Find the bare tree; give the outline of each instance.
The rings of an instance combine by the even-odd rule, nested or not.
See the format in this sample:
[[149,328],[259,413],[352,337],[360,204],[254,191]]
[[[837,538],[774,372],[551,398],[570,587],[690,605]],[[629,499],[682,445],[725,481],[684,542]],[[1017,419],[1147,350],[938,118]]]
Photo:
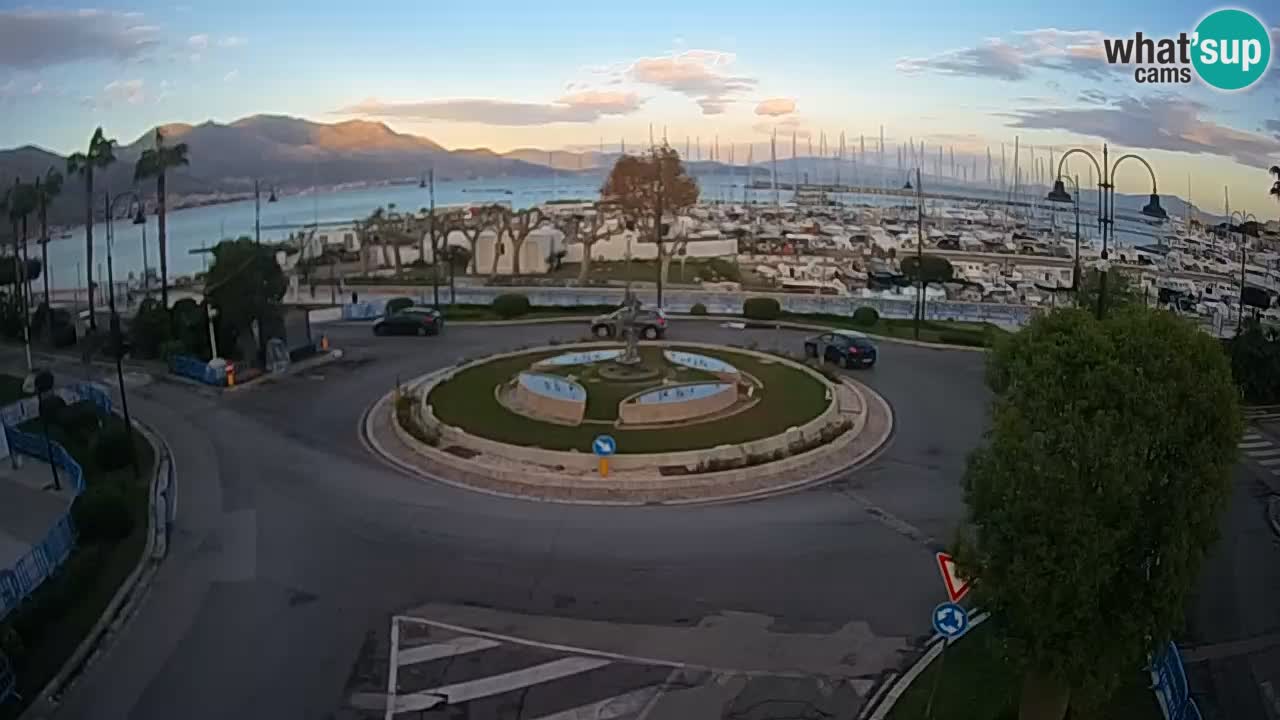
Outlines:
[[582,258],[578,280],[580,284],[586,283],[589,276],[593,245],[612,236],[616,232],[615,219],[606,210],[604,205],[598,203],[589,214],[576,214],[566,217],[557,223],[557,227],[565,234],[565,245],[577,243],[582,245]]
[[[501,215],[501,223],[502,231],[511,239],[512,263],[512,275],[521,275],[520,251],[531,233],[543,224],[549,221],[548,217],[538,206],[518,211],[504,211]],[[497,262],[497,256],[495,252],[493,275],[496,274]]]
[[[477,248],[480,237],[486,230],[494,229],[499,239],[501,235],[500,226],[500,216],[506,210],[503,206],[494,204],[479,207],[473,209],[470,214],[462,219],[460,230],[466,239],[471,256],[470,261],[472,274],[478,274]],[[494,271],[496,274],[497,239],[495,239],[495,258]]]

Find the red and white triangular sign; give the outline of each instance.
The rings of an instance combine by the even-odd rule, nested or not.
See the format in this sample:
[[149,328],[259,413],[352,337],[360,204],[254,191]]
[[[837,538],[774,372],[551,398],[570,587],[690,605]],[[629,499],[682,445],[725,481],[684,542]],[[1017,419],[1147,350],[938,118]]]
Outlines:
[[970,591],[970,581],[958,577],[955,560],[948,553],[938,552],[936,557],[950,602],[958,602]]

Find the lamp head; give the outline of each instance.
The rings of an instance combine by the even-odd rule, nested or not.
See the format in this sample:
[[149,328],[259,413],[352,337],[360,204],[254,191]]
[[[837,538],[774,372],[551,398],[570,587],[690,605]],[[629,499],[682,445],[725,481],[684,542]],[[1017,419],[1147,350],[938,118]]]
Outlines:
[[1052,191],[1047,194],[1046,199],[1052,202],[1069,203],[1073,201],[1071,195],[1066,191],[1064,181],[1060,178],[1055,181]]
[[147,221],[145,217],[143,205],[140,202],[137,206],[137,211],[132,221],[133,225],[145,225]]
[[912,190],[913,186],[909,179],[905,182],[905,183],[903,187],[904,190]]
[[1142,213],[1147,216],[1157,219],[1164,220],[1168,217],[1167,213],[1161,206],[1158,194],[1152,193],[1148,204],[1142,208]]

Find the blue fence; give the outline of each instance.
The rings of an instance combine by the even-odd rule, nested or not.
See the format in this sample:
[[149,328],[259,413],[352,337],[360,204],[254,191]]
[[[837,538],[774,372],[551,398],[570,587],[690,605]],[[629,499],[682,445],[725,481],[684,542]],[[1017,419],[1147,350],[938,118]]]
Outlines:
[[193,357],[184,355],[172,355],[169,360],[170,371],[178,375],[207,384],[215,386],[226,386],[226,372],[218,371],[211,367],[205,362]]
[[16,695],[16,678],[8,661],[4,654],[0,651],[0,706]]
[[1172,641],[1161,654],[1153,659],[1150,671],[1152,678],[1152,688],[1163,715],[1168,720],[1200,720],[1201,715],[1197,705],[1190,695],[1189,688],[1179,650]]

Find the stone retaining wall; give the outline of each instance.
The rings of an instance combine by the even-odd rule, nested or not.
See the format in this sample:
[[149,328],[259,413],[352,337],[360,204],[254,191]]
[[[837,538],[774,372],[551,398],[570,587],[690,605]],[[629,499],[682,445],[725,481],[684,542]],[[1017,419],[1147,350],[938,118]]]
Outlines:
[[670,423],[676,423],[709,416],[731,408],[738,400],[739,390],[737,383],[732,383],[712,394],[704,397],[684,401],[641,403],[635,401],[640,397],[655,392],[707,384],[706,382],[667,386],[644,390],[624,399],[619,405],[618,410],[619,421],[623,426]]

